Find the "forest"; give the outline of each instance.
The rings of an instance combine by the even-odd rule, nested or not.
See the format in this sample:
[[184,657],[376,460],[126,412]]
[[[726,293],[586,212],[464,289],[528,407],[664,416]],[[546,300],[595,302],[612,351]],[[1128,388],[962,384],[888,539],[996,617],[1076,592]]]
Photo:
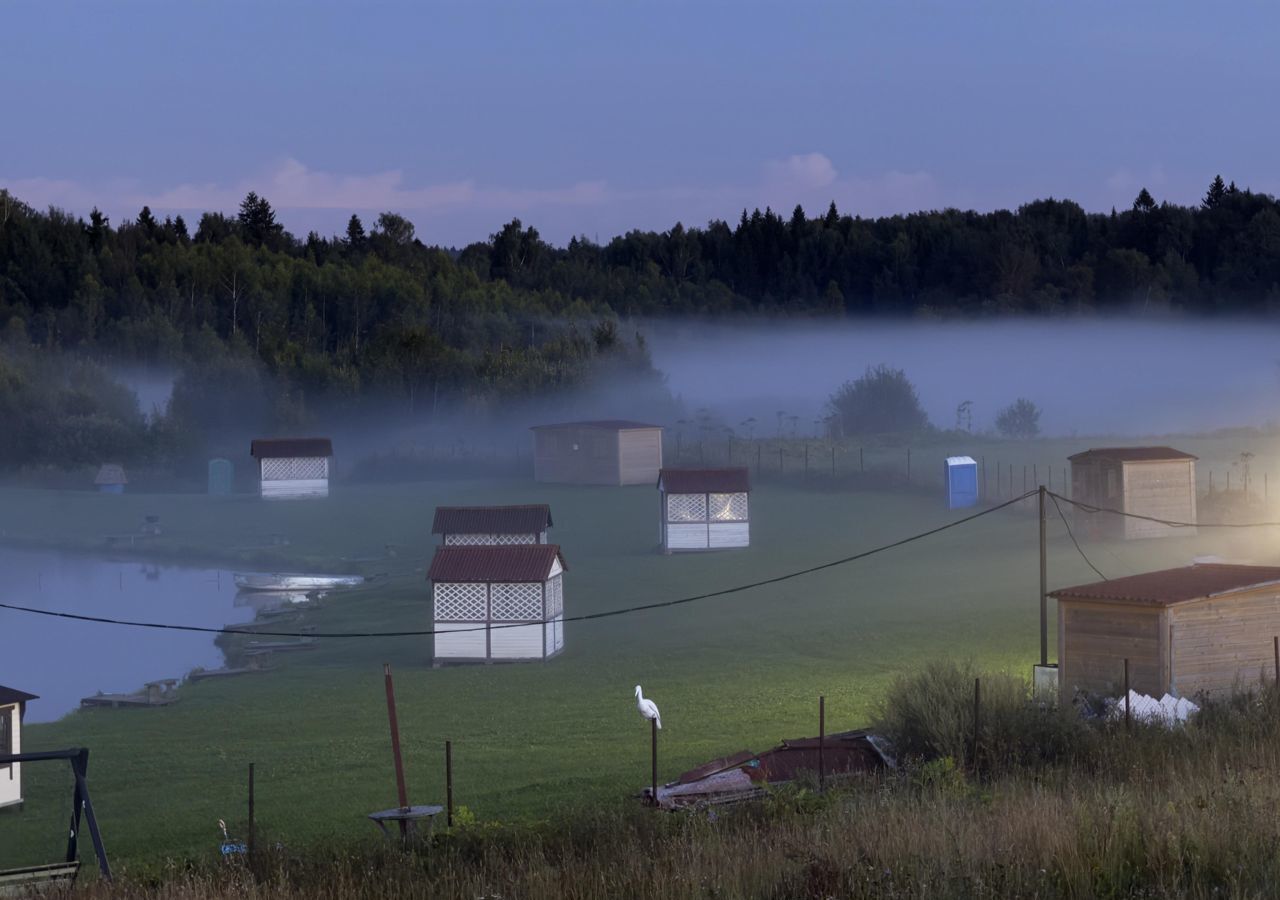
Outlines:
[[180,373],[167,424],[187,446],[233,421],[281,430],[303,427],[323,409],[395,411],[425,422],[445,412],[479,413],[588,384],[608,374],[658,382],[636,322],[659,317],[984,316],[1104,313],[1261,313],[1280,306],[1280,205],[1273,196],[1239,188],[1217,176],[1195,207],[1158,202],[1143,188],[1129,209],[1092,214],[1069,200],[1044,199],[988,213],[950,209],[871,219],[839,211],[833,203],[822,215],[743,210],[738,222],[625,233],[602,245],[579,237],[558,248],[517,219],[505,224],[487,240],[460,249],[425,245],[405,216],[386,211],[367,225],[353,213],[343,235],[297,237],[284,229],[268,199],[250,192],[235,213],[205,212],[192,228],[181,216],[159,219],[145,206],[135,218],[113,224],[95,208],[86,220],[56,208],[37,210],[0,188],[0,405],[14,427],[0,445],[0,465],[22,459],[36,446],[67,446],[66,462],[102,451],[102,435],[137,429],[120,420],[122,401],[84,367],[130,362],[161,366]]

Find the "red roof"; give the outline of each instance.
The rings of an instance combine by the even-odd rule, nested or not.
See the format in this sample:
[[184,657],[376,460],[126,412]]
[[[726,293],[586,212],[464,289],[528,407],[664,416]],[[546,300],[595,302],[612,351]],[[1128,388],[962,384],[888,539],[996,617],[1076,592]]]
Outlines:
[[259,439],[251,441],[251,456],[258,459],[269,458],[328,457],[333,456],[331,439],[326,438],[286,438],[282,439]]
[[571,428],[592,428],[617,431],[643,429],[659,429],[663,426],[628,420],[589,420],[581,421],[549,424],[532,426],[532,430]]
[[1200,599],[1235,593],[1272,585],[1280,586],[1280,567],[1216,564],[1197,564],[1191,566],[1162,570],[1056,590],[1048,595],[1057,599],[1103,601],[1141,605],[1164,606]]
[[537,545],[475,546],[437,547],[427,578],[434,582],[458,582],[469,583],[492,582],[542,582],[548,580],[554,562],[558,559],[562,568],[568,568],[557,544]]
[[538,534],[553,525],[549,507],[545,504],[477,507],[437,507],[432,528],[432,534]]
[[1096,458],[1124,462],[1140,462],[1186,460],[1195,460],[1199,457],[1165,446],[1142,447],[1093,448],[1067,457],[1071,462],[1084,461]]
[[662,468],[659,474],[659,487],[668,493],[745,493],[750,491],[749,469],[744,468]]

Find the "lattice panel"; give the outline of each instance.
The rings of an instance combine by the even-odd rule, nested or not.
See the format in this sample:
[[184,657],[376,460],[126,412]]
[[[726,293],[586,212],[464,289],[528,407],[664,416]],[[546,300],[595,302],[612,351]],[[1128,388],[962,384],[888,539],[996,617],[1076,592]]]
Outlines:
[[481,621],[486,619],[486,585],[469,583],[437,583],[434,588],[434,616],[437,621]]
[[709,494],[710,519],[714,521],[741,521],[748,519],[748,495],[744,493],[735,493],[725,494]]
[[315,458],[270,458],[261,460],[261,476],[263,480],[271,481],[280,480],[315,480],[328,478],[328,460],[322,456]]
[[670,494],[667,498],[667,504],[668,522],[706,521],[706,495],[700,494]]
[[513,621],[520,620],[542,620],[542,584],[515,584],[492,584],[491,589],[491,615],[493,620]]
[[561,615],[563,611],[563,589],[561,576],[557,575],[546,583],[547,599],[547,606],[546,615],[548,619]]

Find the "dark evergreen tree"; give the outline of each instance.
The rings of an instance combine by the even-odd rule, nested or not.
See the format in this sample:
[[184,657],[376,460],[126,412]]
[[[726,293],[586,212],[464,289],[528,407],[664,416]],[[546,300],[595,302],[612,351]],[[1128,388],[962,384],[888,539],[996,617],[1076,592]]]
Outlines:
[[1202,202],[1202,207],[1206,209],[1214,209],[1219,205],[1227,193],[1227,189],[1221,175],[1217,175],[1213,180]]

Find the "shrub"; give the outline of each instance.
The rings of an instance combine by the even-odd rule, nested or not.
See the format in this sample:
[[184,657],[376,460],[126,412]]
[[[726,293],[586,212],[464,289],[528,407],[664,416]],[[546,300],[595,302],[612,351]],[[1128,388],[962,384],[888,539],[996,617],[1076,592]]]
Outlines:
[[996,429],[1005,437],[1018,438],[1031,438],[1040,434],[1039,419],[1042,412],[1033,402],[1025,398],[1019,398],[1000,411],[995,420]]
[[832,428],[840,434],[873,434],[918,432],[927,428],[929,423],[914,386],[908,379],[904,371],[881,365],[874,368],[869,367],[863,376],[840,386],[828,399],[828,408],[832,418]]

